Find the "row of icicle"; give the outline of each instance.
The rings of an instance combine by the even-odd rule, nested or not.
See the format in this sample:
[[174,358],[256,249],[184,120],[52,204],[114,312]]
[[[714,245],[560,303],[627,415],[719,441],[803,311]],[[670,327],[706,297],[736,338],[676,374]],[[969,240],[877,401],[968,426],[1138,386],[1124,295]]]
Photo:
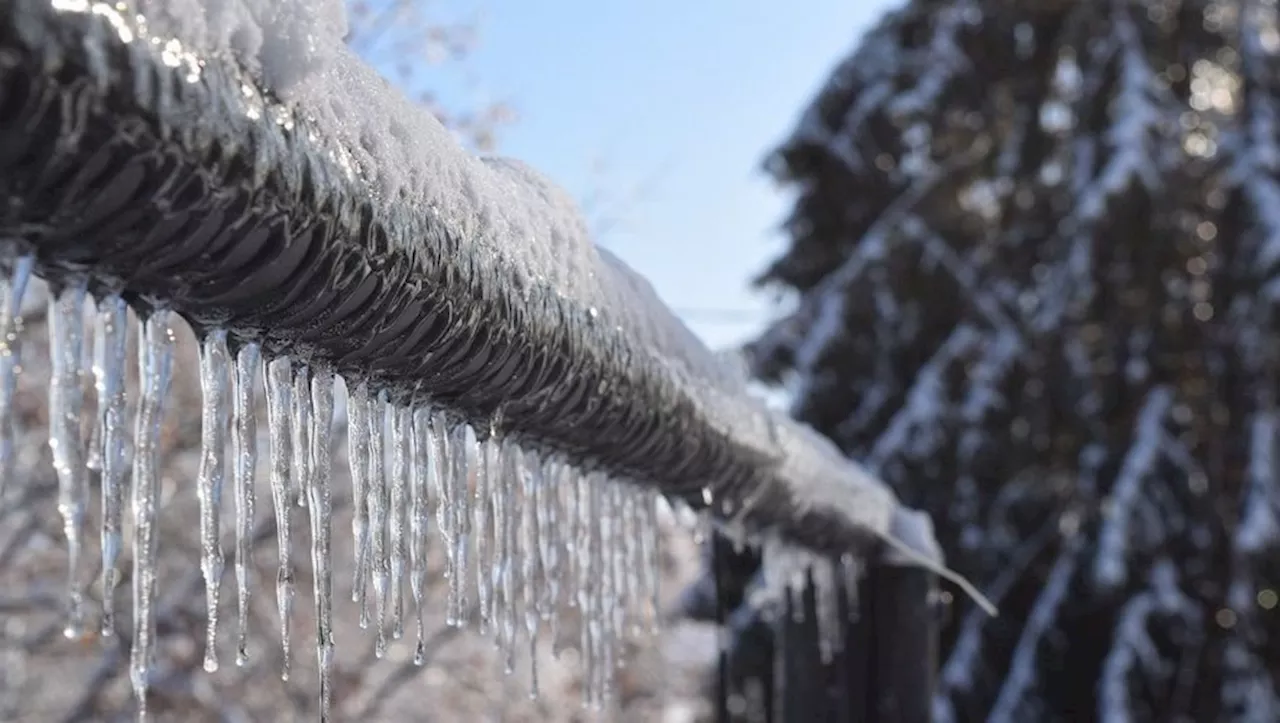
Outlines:
[[[430,406],[398,406],[359,380],[348,387],[348,455],[352,488],[355,565],[350,590],[363,627],[374,626],[377,656],[403,634],[411,604],[418,640],[415,663],[424,663],[428,528],[433,527],[445,546],[448,624],[461,627],[475,612],[481,633],[493,634],[509,672],[521,637],[534,652],[544,631],[559,653],[561,608],[578,607],[585,705],[600,707],[610,699],[625,636],[651,631],[657,624],[658,564],[655,494],[578,470],[558,458],[527,452],[513,443],[448,419]],[[296,564],[290,555],[294,508],[305,508],[309,519],[322,721],[329,718],[334,651],[331,540],[331,437],[335,383],[332,370],[283,357],[262,360],[257,344],[231,342],[223,330],[211,330],[201,338],[202,433],[197,489],[200,506],[201,569],[207,588],[206,670],[216,670],[219,593],[224,567],[220,514],[225,480],[230,475],[235,508],[236,660],[242,666],[249,657],[248,618],[257,454],[255,379],[264,376],[268,419],[270,485],[279,552],[277,597],[285,679],[289,676]],[[117,295],[97,299],[92,339],[92,374],[97,395],[96,417],[87,445],[81,431],[86,376],[85,285],[59,287],[50,300],[50,441],[69,556],[68,637],[80,637],[84,627],[83,537],[89,499],[89,469],[101,479],[102,635],[115,633],[114,591],[118,585],[126,482],[131,481],[133,525],[133,640],[129,673],[142,719],[156,644],[155,617],[160,438],[174,359],[170,311],[156,308],[143,319],[137,345],[140,379],[130,461],[126,433],[127,304]],[[33,268],[31,258],[15,259],[0,285],[0,487],[12,473],[14,391],[21,353],[21,302]],[[531,694],[538,695],[535,658]],[[467,600],[473,578],[477,601]],[[230,472],[225,451],[230,428]]]

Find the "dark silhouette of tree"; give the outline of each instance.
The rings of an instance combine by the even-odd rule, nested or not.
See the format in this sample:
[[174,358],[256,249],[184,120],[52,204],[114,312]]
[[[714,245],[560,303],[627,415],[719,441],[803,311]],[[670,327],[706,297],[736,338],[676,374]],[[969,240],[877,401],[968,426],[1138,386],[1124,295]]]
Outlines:
[[796,412],[889,482],[905,502],[932,514],[951,566],[982,585],[1002,609],[994,620],[961,601],[945,630],[937,721],[1272,721],[1280,719],[1280,558],[1276,303],[1280,295],[1280,148],[1277,144],[1280,37],[1275,0],[915,0],[883,19],[838,68],[766,168],[798,196],[786,226],[792,245],[759,278],[760,285],[790,293],[797,303],[750,348],[758,373],[793,390]]

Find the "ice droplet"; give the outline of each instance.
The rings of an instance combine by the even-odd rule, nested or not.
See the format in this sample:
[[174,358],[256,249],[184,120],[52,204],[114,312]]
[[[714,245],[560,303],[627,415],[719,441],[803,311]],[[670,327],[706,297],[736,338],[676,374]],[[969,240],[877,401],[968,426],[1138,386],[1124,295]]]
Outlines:
[[127,353],[127,308],[121,297],[113,295],[99,301],[96,322],[96,335],[100,342],[101,355],[95,368],[102,463],[101,478],[101,499],[102,611],[101,630],[104,637],[113,636],[115,631],[115,613],[114,594],[119,582],[118,560],[122,549],[122,524],[125,469],[126,398],[125,377]]
[[139,348],[139,363],[141,391],[135,422],[133,471],[134,565],[132,582],[134,636],[130,659],[130,679],[138,704],[139,720],[146,718],[146,700],[155,647],[155,619],[153,607],[156,593],[158,531],[156,527],[159,479],[159,446],[165,401],[170,385],[174,339],[169,322],[170,311],[162,308],[153,310],[144,322]]
[[260,364],[260,353],[258,343],[246,343],[237,350],[234,371],[234,390],[232,447],[233,451],[236,518],[236,557],[235,566],[238,598],[237,665],[244,666],[248,660],[249,611],[251,590],[250,585],[253,550],[253,525],[255,514],[255,495],[254,474],[257,458],[257,429],[254,402],[254,387]]
[[68,555],[67,619],[64,631],[66,637],[76,640],[82,633],[84,588],[82,567],[83,537],[88,496],[87,477],[81,435],[81,419],[83,412],[83,354],[85,286],[81,281],[57,290],[49,304],[49,327],[51,371],[49,398],[49,442],[58,483],[58,508],[63,519]]
[[23,322],[21,316],[21,303],[34,266],[34,257],[22,256],[12,261],[11,266],[0,277],[0,495],[4,494],[9,479],[12,475],[14,424],[14,411],[13,407],[17,376],[20,370],[20,362]]
[[317,652],[320,688],[320,721],[329,721],[332,696],[332,671],[335,648],[332,623],[332,571],[331,528],[332,506],[330,483],[332,457],[331,446],[334,377],[332,371],[326,368],[315,369],[310,386],[310,406],[312,411],[310,435],[311,446],[307,455],[310,459],[312,472],[307,490],[309,516],[311,531],[311,552],[314,575],[314,594],[316,609]]
[[264,376],[268,414],[268,426],[270,450],[270,483],[277,529],[278,565],[276,588],[277,606],[280,623],[282,654],[281,679],[289,680],[291,668],[291,621],[295,592],[295,576],[292,558],[292,531],[291,508],[294,504],[290,487],[291,435],[289,416],[291,403],[292,372],[289,357],[281,356],[266,364]]
[[354,555],[354,568],[352,586],[352,600],[356,605],[359,612],[361,628],[368,625],[367,585],[369,573],[369,508],[368,479],[370,467],[369,432],[369,395],[367,383],[361,380],[348,393],[348,461],[352,486],[352,528]]
[[197,482],[197,492],[200,508],[201,568],[206,587],[206,647],[203,668],[211,672],[217,670],[218,662],[216,645],[221,582],[225,563],[221,540],[221,510],[225,468],[227,401],[231,363],[224,330],[216,329],[207,333],[201,342],[199,360],[202,395],[202,412],[201,451]]
[[390,593],[389,608],[391,633],[394,640],[403,636],[403,602],[404,578],[408,548],[408,489],[411,413],[409,407],[397,406],[391,410],[391,425],[392,439],[391,452],[392,464],[391,469],[389,537],[390,541]]
[[375,601],[375,623],[376,629],[375,656],[381,658],[385,653],[387,643],[386,628],[390,570],[390,548],[388,540],[389,500],[385,471],[385,432],[387,408],[387,398],[385,392],[381,392],[371,401],[369,419],[369,460],[368,491],[370,522],[372,537],[372,566]]
[[424,616],[429,510],[428,487],[431,475],[430,466],[434,463],[430,411],[422,406],[412,412],[412,433],[410,499],[410,585],[414,602],[416,618],[417,646],[414,659],[415,665],[422,666],[425,662],[426,633]]

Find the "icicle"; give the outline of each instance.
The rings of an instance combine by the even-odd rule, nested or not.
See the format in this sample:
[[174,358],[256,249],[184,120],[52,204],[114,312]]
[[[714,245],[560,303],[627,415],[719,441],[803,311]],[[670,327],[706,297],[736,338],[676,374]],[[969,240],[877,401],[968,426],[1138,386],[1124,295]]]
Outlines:
[[501,627],[500,638],[504,655],[504,670],[508,675],[514,671],[514,653],[517,630],[517,608],[518,602],[517,585],[517,532],[520,519],[519,500],[513,488],[517,477],[522,473],[522,462],[519,448],[507,441],[499,444],[500,471],[492,481],[494,500],[500,522],[500,545],[498,553],[501,608],[497,622]]
[[600,606],[602,637],[601,643],[603,664],[599,670],[600,681],[598,687],[602,704],[611,702],[614,695],[613,687],[615,670],[618,664],[617,646],[618,626],[618,610],[621,600],[619,593],[618,570],[615,559],[618,546],[620,512],[617,503],[618,484],[612,480],[600,480],[601,509],[600,514],[600,561],[601,565]]
[[141,394],[137,410],[134,437],[135,451],[133,464],[134,566],[132,579],[134,636],[130,659],[130,679],[138,704],[139,719],[145,719],[147,690],[154,655],[155,635],[154,605],[157,578],[156,561],[158,539],[156,525],[159,479],[159,446],[165,401],[170,385],[174,339],[167,309],[155,309],[145,321],[139,351]]
[[527,454],[523,456],[526,465],[520,473],[522,514],[520,527],[521,537],[522,583],[525,627],[528,636],[530,655],[530,698],[538,698],[537,648],[541,618],[539,608],[541,600],[536,583],[540,575],[540,543],[538,517],[540,510],[540,496],[542,484],[542,463],[535,457]]
[[492,565],[488,572],[491,576],[493,595],[493,608],[495,620],[495,643],[506,661],[506,654],[510,647],[505,624],[505,607],[508,602],[504,581],[506,565],[509,561],[508,539],[506,535],[507,516],[510,511],[504,492],[512,461],[509,448],[495,441],[485,448],[485,457],[492,457],[489,463],[492,487],[489,491],[493,509],[493,529],[494,547],[491,557]]
[[236,519],[236,556],[235,567],[238,599],[237,666],[244,666],[248,660],[249,612],[253,546],[253,525],[255,513],[255,497],[254,474],[257,458],[257,429],[254,404],[254,385],[260,362],[259,346],[255,343],[246,343],[237,351],[234,372],[233,434],[232,439]]
[[8,480],[12,475],[14,426],[13,421],[14,413],[13,406],[17,375],[20,370],[21,335],[23,324],[21,316],[21,304],[34,264],[33,256],[22,256],[13,261],[7,275],[0,276],[0,495],[4,494]]
[[470,473],[478,466],[476,439],[473,428],[468,424],[462,424],[453,429],[449,446],[453,456],[451,460],[452,486],[451,496],[452,506],[452,518],[453,575],[450,586],[450,618],[456,626],[465,627],[464,611],[466,607],[466,585],[469,567],[468,562],[469,540],[471,532],[471,502]]
[[291,508],[294,504],[290,482],[291,444],[290,416],[292,384],[291,362],[287,356],[281,356],[266,364],[264,373],[267,405],[270,449],[270,483],[277,529],[278,567],[276,586],[277,606],[280,623],[282,654],[281,678],[288,681],[291,671],[291,622],[295,591],[295,576],[292,560],[292,533]]
[[387,409],[387,399],[385,392],[378,394],[371,402],[369,418],[369,474],[367,478],[370,521],[372,536],[372,565],[375,601],[375,622],[376,630],[375,655],[379,658],[384,656],[387,643],[386,626],[390,571],[390,551],[388,543],[388,493],[385,475],[385,428]]
[[226,426],[226,407],[231,363],[226,341],[226,331],[212,329],[200,343],[199,361],[202,392],[201,433],[201,451],[197,482],[197,492],[200,508],[201,567],[206,587],[206,647],[203,667],[207,671],[217,671],[218,665],[216,645],[221,582],[225,562],[221,539],[220,517],[225,470]]
[[49,322],[51,373],[49,400],[49,442],[58,483],[58,507],[63,519],[68,555],[67,623],[63,631],[67,638],[76,639],[82,634],[84,588],[82,568],[83,534],[88,496],[87,479],[81,437],[81,417],[83,413],[83,353],[85,285],[77,283],[58,291],[50,303]]
[[491,431],[486,437],[475,454],[474,467],[475,488],[473,505],[477,590],[479,613],[479,632],[483,635],[488,634],[494,609],[493,584],[496,569],[493,552],[495,533],[495,514],[491,488],[495,477],[501,474],[497,467],[498,451],[496,437]]
[[102,447],[101,494],[102,615],[101,630],[104,637],[113,636],[115,631],[115,615],[114,594],[119,581],[118,559],[122,548],[122,515],[124,491],[125,461],[124,457],[125,439],[126,390],[124,381],[127,353],[127,308],[121,297],[112,295],[102,300],[98,305],[96,324],[96,338],[100,340],[101,355],[94,371],[98,398],[98,425],[102,431],[100,437]]
[[822,661],[827,664],[832,662],[836,653],[842,649],[843,631],[840,618],[838,598],[839,590],[834,563],[825,558],[815,558],[810,567],[810,571],[815,599],[815,615],[818,631],[819,650]]
[[535,504],[535,532],[538,542],[538,561],[541,583],[536,610],[544,621],[550,621],[558,601],[558,552],[555,540],[556,531],[553,519],[554,511],[557,501],[557,488],[554,481],[559,468],[550,457],[543,457],[536,481]]
[[658,495],[651,493],[641,493],[642,504],[640,506],[638,538],[640,545],[641,564],[639,568],[641,575],[640,584],[644,595],[648,598],[645,613],[650,634],[656,635],[659,629],[660,615],[660,597],[659,582],[661,578],[661,561],[658,544],[660,533],[657,520],[657,509]]
[[332,623],[332,565],[331,532],[332,503],[330,490],[334,376],[332,371],[326,368],[315,369],[310,385],[310,406],[313,413],[309,438],[311,443],[308,454],[311,464],[311,474],[306,491],[311,532],[311,552],[314,575],[314,596],[316,608],[316,631],[320,689],[320,721],[329,721],[332,695],[332,671],[335,648]]
[[647,621],[646,611],[648,602],[643,552],[644,546],[643,537],[646,533],[643,514],[643,506],[648,497],[636,487],[629,487],[625,492],[624,511],[627,527],[627,531],[623,540],[626,572],[626,587],[630,620],[627,633],[637,638],[646,631],[642,622]]
[[[566,530],[565,537],[569,578],[577,583],[582,577],[582,568],[586,561],[585,548],[582,543],[584,531],[583,518],[580,512],[582,485],[580,473],[566,463],[561,481],[565,489]],[[577,607],[580,600],[576,593],[569,596],[568,605],[572,608]]]
[[354,555],[354,569],[352,587],[352,599],[359,611],[361,628],[368,626],[367,586],[369,571],[369,532],[368,477],[370,468],[369,449],[369,413],[370,403],[367,383],[361,380],[348,394],[348,458],[352,488],[353,505],[352,528]]
[[410,585],[415,607],[417,642],[414,660],[415,665],[424,665],[426,656],[426,633],[424,615],[427,557],[427,531],[429,516],[428,486],[432,475],[430,466],[434,464],[432,430],[429,410],[424,407],[413,410],[412,425],[412,450],[410,494]]
[[403,592],[407,553],[409,450],[410,440],[410,409],[406,407],[396,407],[391,410],[392,428],[392,474],[390,490],[390,502],[391,506],[389,525],[390,549],[390,576],[391,594],[389,602],[390,624],[393,638],[398,639],[403,636]]
[[292,395],[293,413],[291,423],[291,442],[293,461],[290,482],[292,486],[292,494],[298,507],[305,507],[307,503],[307,490],[310,486],[311,460],[309,456],[312,409],[309,382],[311,375],[306,363],[298,363],[293,371],[293,391]]
[[453,484],[452,435],[445,412],[438,411],[433,414],[431,423],[433,447],[435,459],[430,468],[432,483],[439,501],[437,507],[437,524],[443,540],[446,559],[444,577],[449,580],[449,589],[446,602],[446,624],[452,626],[457,624],[454,614],[454,590],[457,578],[454,538],[456,521]]
[[592,524],[592,497],[589,481],[585,476],[578,475],[574,481],[576,489],[575,499],[577,504],[575,525],[577,533],[574,552],[576,577],[575,582],[579,613],[582,617],[581,628],[580,656],[584,691],[584,705],[590,707],[594,706],[597,657],[598,621],[596,612],[593,608],[595,583],[594,554],[594,544],[598,539],[591,533],[599,527]]
[[94,300],[91,328],[92,332],[91,343],[87,345],[88,357],[85,366],[93,372],[92,378],[88,380],[93,388],[95,405],[90,427],[90,436],[86,451],[85,467],[100,474],[102,470],[102,439],[101,410],[103,402],[98,390],[97,377],[98,371],[102,366],[105,349],[102,336],[99,332],[99,325],[98,321],[102,308],[101,304]]
[[844,553],[840,559],[840,573],[848,606],[850,620],[856,620],[859,591],[859,583],[861,575],[861,565],[859,559],[851,553]]

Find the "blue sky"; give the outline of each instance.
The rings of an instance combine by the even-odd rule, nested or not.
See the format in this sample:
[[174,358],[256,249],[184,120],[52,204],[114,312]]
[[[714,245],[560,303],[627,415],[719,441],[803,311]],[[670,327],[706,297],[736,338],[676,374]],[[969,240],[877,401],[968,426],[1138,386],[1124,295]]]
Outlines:
[[[623,202],[622,224],[610,228],[601,241],[652,281],[659,294],[714,348],[749,338],[770,317],[770,299],[749,291],[748,282],[785,244],[776,228],[787,208],[787,198],[758,170],[765,152],[790,132],[797,117],[837,61],[851,49],[869,25],[896,2],[892,0],[654,0],[625,2],[601,0],[484,0],[479,45],[465,69],[472,81],[451,80],[441,89],[440,98],[502,99],[515,106],[520,120],[501,134],[499,152],[530,162],[583,200],[595,191]],[[695,310],[728,310],[726,317]]]

